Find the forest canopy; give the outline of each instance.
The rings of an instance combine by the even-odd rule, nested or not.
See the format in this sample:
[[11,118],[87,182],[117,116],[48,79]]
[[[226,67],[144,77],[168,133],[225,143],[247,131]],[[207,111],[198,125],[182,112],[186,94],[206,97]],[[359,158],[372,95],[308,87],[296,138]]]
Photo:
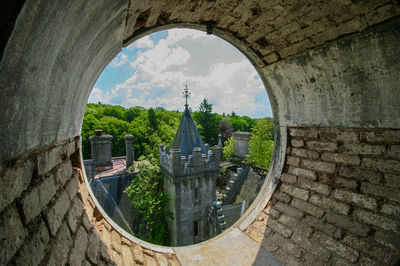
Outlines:
[[[112,157],[125,155],[125,146],[124,135],[129,134],[134,135],[133,146],[135,154],[135,158],[152,155],[158,159],[158,148],[160,144],[171,145],[183,113],[178,111],[168,111],[161,107],[147,109],[139,106],[127,108],[117,105],[98,104],[88,103],[86,109],[82,126],[82,151],[84,160],[91,158],[89,137],[95,134],[95,129],[102,129],[104,134],[113,136],[112,145]],[[192,116],[205,143],[209,143],[211,146],[217,144],[219,132],[223,135],[223,141],[230,137],[232,131],[251,131],[257,120],[246,116],[239,116],[234,113],[221,115],[212,112],[212,104],[205,99],[195,111],[192,111]]]

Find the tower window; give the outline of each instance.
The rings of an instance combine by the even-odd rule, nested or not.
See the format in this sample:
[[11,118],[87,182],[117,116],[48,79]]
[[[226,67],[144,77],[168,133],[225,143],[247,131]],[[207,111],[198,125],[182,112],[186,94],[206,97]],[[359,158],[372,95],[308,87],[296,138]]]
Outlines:
[[194,237],[198,237],[199,236],[198,221],[194,221],[193,226],[193,233]]

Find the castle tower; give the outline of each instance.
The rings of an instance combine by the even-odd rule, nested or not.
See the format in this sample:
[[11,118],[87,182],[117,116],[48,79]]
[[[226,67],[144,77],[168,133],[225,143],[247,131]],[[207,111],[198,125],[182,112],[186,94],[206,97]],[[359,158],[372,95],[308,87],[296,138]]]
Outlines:
[[210,238],[209,227],[206,216],[209,209],[216,196],[216,192],[215,181],[219,173],[219,161],[221,150],[220,146],[215,146],[207,152],[206,148],[203,142],[192,118],[188,107],[187,100],[189,93],[186,85],[184,93],[186,99],[185,110],[170,150],[165,147],[164,145],[160,146],[160,165],[164,175],[164,189],[170,200],[167,208],[173,213],[173,218],[168,224],[171,240],[171,246],[177,246],[188,245],[200,242]]

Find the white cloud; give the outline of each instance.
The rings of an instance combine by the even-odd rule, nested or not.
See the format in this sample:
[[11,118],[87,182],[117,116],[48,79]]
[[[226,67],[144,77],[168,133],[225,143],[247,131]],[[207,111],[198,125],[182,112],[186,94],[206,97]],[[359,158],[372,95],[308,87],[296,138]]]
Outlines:
[[256,97],[265,89],[254,68],[246,58],[228,43],[214,36],[207,36],[204,32],[181,29],[177,30],[169,30],[167,38],[154,42],[148,36],[134,43],[138,47],[147,47],[139,51],[136,60],[129,63],[135,73],[122,83],[116,85],[108,96],[114,99],[120,99],[119,103],[127,107],[138,105],[145,107],[163,106],[167,109],[176,110],[183,110],[184,100],[182,93],[185,84],[187,83],[192,93],[189,103],[193,110],[197,110],[203,98],[207,98],[214,106],[214,111],[219,113],[235,111],[237,114],[255,116],[272,116],[267,98],[265,104],[256,103]]
[[110,66],[113,67],[118,67],[124,65],[128,60],[128,56],[126,54],[122,53],[121,53],[111,61]]
[[154,46],[154,42],[150,39],[150,35],[148,35],[140,39],[133,43],[135,44],[130,47],[134,48],[132,47],[141,48],[153,48]]

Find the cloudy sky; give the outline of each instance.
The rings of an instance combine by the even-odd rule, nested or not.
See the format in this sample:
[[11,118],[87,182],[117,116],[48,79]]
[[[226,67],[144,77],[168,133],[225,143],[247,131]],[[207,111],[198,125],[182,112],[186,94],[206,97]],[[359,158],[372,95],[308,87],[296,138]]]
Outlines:
[[152,34],[142,38],[123,50],[105,69],[98,79],[89,98],[89,102],[98,102],[121,105],[128,108],[133,106],[154,107],[161,106],[168,110],[183,110],[185,101],[182,92],[186,83],[191,93],[189,104],[193,110],[197,110],[201,101],[206,97],[213,105],[213,111],[221,114],[234,112],[240,115],[247,115],[254,118],[258,118],[272,115],[268,98],[263,85],[255,69],[245,57],[234,47],[218,37],[207,35],[205,32],[185,29],[173,29]]

